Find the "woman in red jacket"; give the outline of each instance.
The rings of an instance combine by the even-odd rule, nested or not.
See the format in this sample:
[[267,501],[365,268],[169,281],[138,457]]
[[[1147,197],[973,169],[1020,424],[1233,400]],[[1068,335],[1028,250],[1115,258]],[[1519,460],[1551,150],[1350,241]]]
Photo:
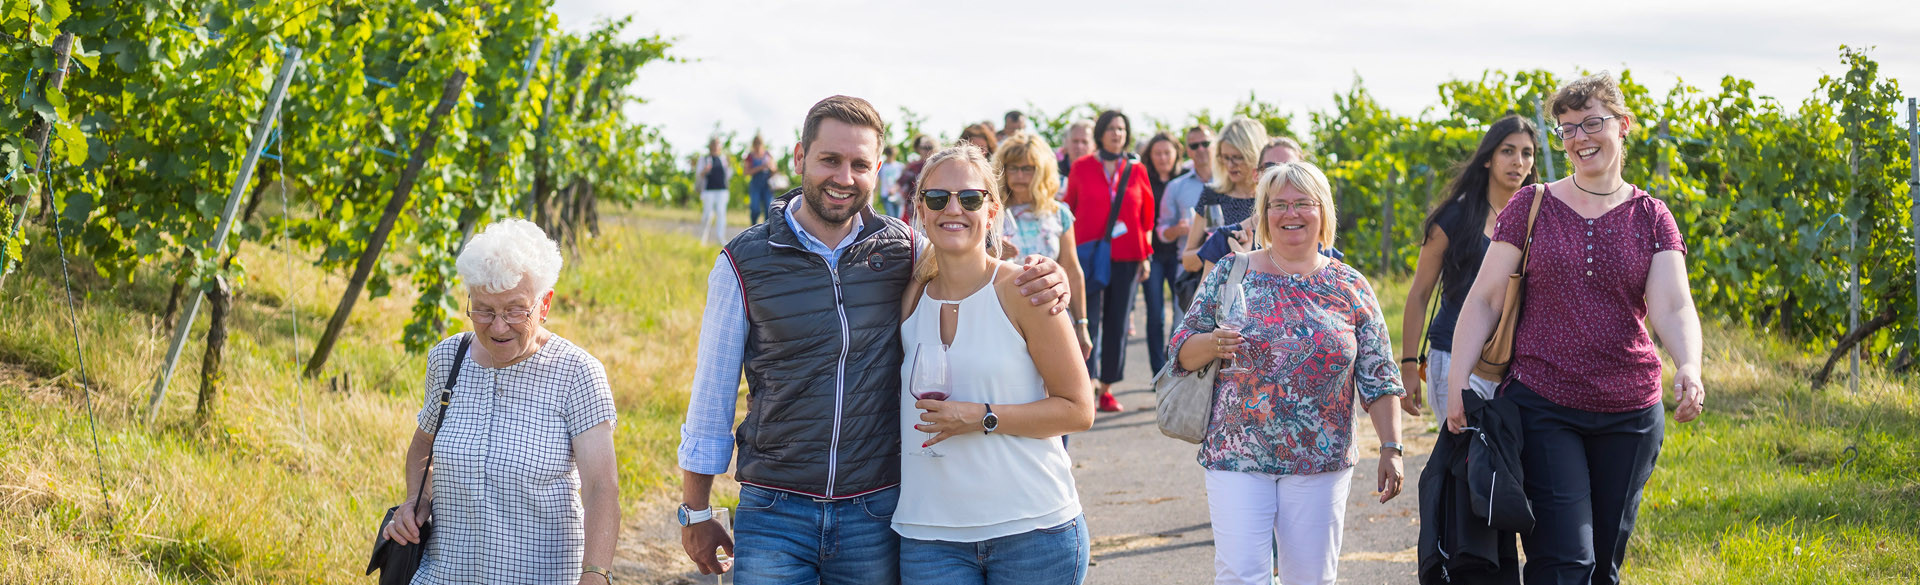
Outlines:
[[1063,200],[1076,218],[1074,230],[1085,278],[1087,329],[1096,342],[1094,356],[1087,361],[1090,374],[1099,382],[1097,402],[1099,411],[1116,412],[1123,409],[1110,391],[1112,385],[1122,380],[1126,349],[1125,335],[1136,284],[1146,278],[1145,262],[1152,252],[1148,236],[1154,226],[1155,203],[1146,167],[1126,156],[1132,144],[1129,119],[1117,110],[1102,111],[1095,123],[1096,156],[1084,157],[1072,163]]

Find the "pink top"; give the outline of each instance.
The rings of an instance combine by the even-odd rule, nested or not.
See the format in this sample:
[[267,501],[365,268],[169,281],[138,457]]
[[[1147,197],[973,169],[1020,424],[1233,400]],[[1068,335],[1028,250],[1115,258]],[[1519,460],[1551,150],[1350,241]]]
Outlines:
[[[1654,254],[1669,250],[1687,252],[1668,206],[1636,187],[1630,199],[1596,218],[1587,219],[1548,192],[1534,228],[1531,264],[1510,374],[1554,404],[1594,412],[1629,412],[1659,404],[1662,384],[1661,361],[1646,328],[1646,283]],[[1498,216],[1493,240],[1519,246],[1525,237],[1527,216],[1536,189],[1528,186],[1516,194]]]

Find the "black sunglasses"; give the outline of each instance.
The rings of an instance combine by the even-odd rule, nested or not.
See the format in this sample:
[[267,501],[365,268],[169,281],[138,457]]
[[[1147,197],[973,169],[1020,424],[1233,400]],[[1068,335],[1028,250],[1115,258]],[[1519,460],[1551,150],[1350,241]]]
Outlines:
[[1196,150],[1208,147],[1212,144],[1210,140],[1208,141],[1204,141],[1192,142],[1186,143],[1190,150]]
[[920,192],[920,196],[929,210],[937,211],[944,210],[952,197],[957,195],[962,209],[969,211],[977,211],[984,206],[988,195],[987,191],[982,189],[967,189],[956,191],[952,191],[941,189],[925,189]]

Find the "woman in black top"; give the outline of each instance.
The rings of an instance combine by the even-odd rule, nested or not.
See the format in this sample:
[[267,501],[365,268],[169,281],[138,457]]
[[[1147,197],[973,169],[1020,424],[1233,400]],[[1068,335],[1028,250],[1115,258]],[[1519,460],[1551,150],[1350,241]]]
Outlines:
[[[1171,293],[1173,280],[1180,272],[1179,252],[1176,242],[1163,240],[1156,229],[1151,239],[1152,248],[1147,279],[1143,290],[1146,310],[1147,346],[1151,371],[1158,372],[1167,360],[1165,344],[1168,332],[1166,320],[1168,300],[1175,298]],[[1142,158],[1146,163],[1150,185],[1156,202],[1163,199],[1167,183],[1178,175],[1181,156],[1180,146],[1168,133],[1160,132],[1149,139],[1141,150]],[[1159,225],[1158,212],[1161,206],[1155,205],[1155,226]]]
[[[1259,176],[1257,167],[1260,154],[1269,141],[1264,126],[1248,118],[1237,117],[1226,125],[1215,142],[1214,155],[1214,183],[1207,185],[1196,203],[1195,233],[1209,233],[1216,228],[1241,222],[1252,215],[1254,202],[1254,187]],[[1186,270],[1200,273],[1205,266],[1197,253],[1205,238],[1190,237],[1182,260]],[[1205,213],[1209,205],[1220,205],[1224,221],[1214,226]]]
[[[1444,416],[1447,396],[1446,384],[1455,322],[1489,245],[1496,216],[1518,189],[1537,181],[1533,161],[1538,148],[1535,124],[1512,114],[1493,123],[1470,159],[1460,166],[1445,193],[1453,194],[1433,210],[1425,222],[1425,234],[1408,294],[1401,332],[1400,367],[1409,398],[1401,402],[1408,414],[1420,415],[1422,381],[1426,382],[1436,416]],[[1441,295],[1439,307],[1431,316],[1431,323],[1423,323],[1424,312],[1412,309],[1428,307],[1437,281]],[[1495,382],[1476,378],[1469,382],[1484,398],[1490,398]],[[1419,353],[1423,324],[1429,349],[1425,356]]]

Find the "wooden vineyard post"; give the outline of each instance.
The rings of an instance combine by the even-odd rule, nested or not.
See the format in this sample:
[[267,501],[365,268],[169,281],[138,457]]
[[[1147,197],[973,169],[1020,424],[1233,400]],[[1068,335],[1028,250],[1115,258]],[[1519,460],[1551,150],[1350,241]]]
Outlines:
[[[58,66],[48,77],[42,93],[43,100],[46,95],[60,92],[68,73],[71,49],[75,41],[73,33],[64,33],[55,39],[53,48]],[[50,116],[36,121],[27,134],[27,139],[33,146],[37,155],[34,163],[37,171],[44,173],[49,166],[49,143],[55,121]],[[28,201],[22,197],[9,203],[13,216],[8,235],[9,241],[18,236],[22,228]],[[11,268],[10,258],[0,252],[0,287],[4,286],[7,271]],[[50,182],[43,181],[42,191],[50,200],[52,196]]]
[[335,343],[375,266],[400,213],[406,206],[417,178],[437,143],[440,123],[456,104],[469,78],[466,72],[456,70],[443,86],[443,93],[410,154],[408,163],[397,180],[392,194],[373,233],[369,237],[368,246],[361,255],[346,289],[302,375],[308,378],[315,378],[324,366]]
[[[289,46],[284,53],[281,68],[256,124],[249,146],[225,204],[222,216],[209,247],[209,257],[218,257],[231,230],[234,216],[252,178],[261,153],[273,128],[290,80],[301,54],[301,48]],[[190,331],[203,298],[199,291],[193,291],[184,312],[178,322],[162,370],[156,378],[150,399],[148,417],[149,423],[154,419],[172,376],[187,335]]]

